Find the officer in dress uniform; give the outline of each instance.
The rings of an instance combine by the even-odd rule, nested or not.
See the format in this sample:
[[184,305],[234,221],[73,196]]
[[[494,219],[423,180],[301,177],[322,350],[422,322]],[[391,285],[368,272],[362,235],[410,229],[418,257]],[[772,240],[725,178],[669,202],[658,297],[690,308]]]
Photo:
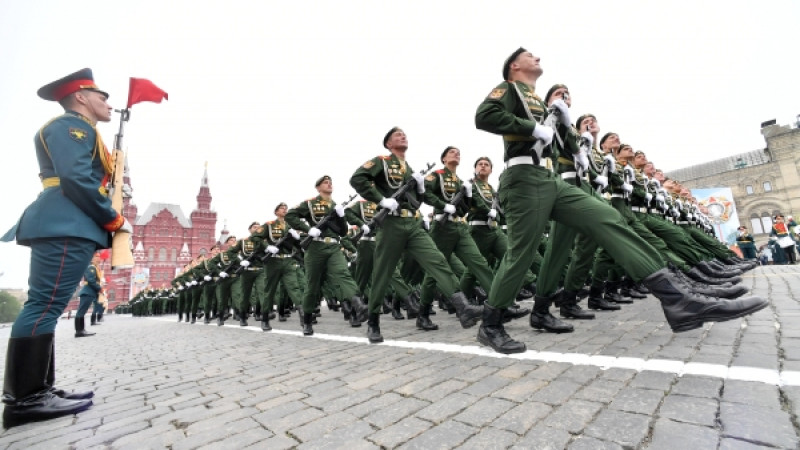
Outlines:
[[[100,257],[96,252],[89,265],[84,273],[84,282],[79,294],[80,300],[75,319],[75,337],[83,337],[95,335],[95,333],[85,331],[85,316],[88,310],[97,300],[99,293],[103,290],[99,274],[100,272],[97,266],[100,262]],[[96,317],[92,317],[92,325]]]
[[[477,128],[504,136],[506,169],[500,180],[500,201],[508,223],[509,248],[496,274],[484,312],[483,321],[478,334],[478,341],[502,353],[525,352],[525,345],[512,339],[503,328],[504,311],[512,303],[541,238],[545,225],[550,218],[592,236],[636,282],[642,281],[661,302],[667,320],[675,332],[699,328],[706,321],[722,321],[744,316],[768,306],[767,300],[755,297],[719,302],[697,294],[682,283],[650,245],[625,225],[619,213],[539,165],[545,155],[544,150],[553,139],[554,129],[543,124],[548,114],[545,105],[535,92],[535,85],[542,72],[539,59],[522,47],[509,56],[503,66],[504,81],[493,89],[477,109],[475,120]],[[560,111],[559,120],[566,128],[570,126],[569,109],[562,101],[552,105]],[[582,170],[588,169],[588,163],[581,161]]]
[[108,94],[100,90],[95,83],[90,69],[83,69],[40,88],[37,95],[46,100],[59,102],[64,109],[64,114],[49,121],[38,131],[34,138],[43,191],[25,211],[16,225],[1,240],[8,241],[16,238],[18,244],[31,247],[31,256],[28,300],[13,325],[8,345],[4,382],[4,425],[8,426],[77,413],[91,407],[92,392],[68,394],[54,387],[54,329],[96,250],[110,247],[111,233],[119,230],[132,232],[130,225],[112,206],[105,187],[112,171],[111,156],[95,127],[98,121],[110,122],[111,107],[107,103]]

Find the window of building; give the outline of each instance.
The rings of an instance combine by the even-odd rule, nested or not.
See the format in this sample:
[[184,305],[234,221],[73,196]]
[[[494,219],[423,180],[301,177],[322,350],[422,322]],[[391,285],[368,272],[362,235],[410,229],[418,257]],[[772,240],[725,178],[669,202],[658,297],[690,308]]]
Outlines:
[[163,247],[159,249],[159,261],[166,261],[167,259],[167,249]]
[[171,261],[177,261],[177,249],[173,248],[171,251]]
[[745,190],[747,195],[752,195],[754,192],[752,185],[746,185]]
[[761,221],[763,230],[763,233],[769,233],[771,230],[773,225],[773,221],[771,216],[767,214],[767,215],[761,217]]
[[763,183],[763,187],[765,192],[769,192],[772,190],[771,183],[768,181],[767,181]]
[[753,234],[763,234],[764,232],[761,221],[760,217],[750,218],[751,229]]
[[149,261],[153,261],[154,257],[154,253],[155,251],[154,247],[150,247],[148,250],[148,259]]

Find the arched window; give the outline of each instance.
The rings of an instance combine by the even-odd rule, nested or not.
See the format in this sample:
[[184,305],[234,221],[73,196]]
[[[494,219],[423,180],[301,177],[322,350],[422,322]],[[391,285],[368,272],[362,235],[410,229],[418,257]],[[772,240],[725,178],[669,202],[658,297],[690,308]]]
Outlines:
[[167,259],[167,249],[163,247],[159,249],[159,261],[166,261]]
[[176,260],[177,262],[177,249],[175,248],[174,247],[171,251],[171,261],[175,262]]
[[765,192],[769,192],[773,190],[772,189],[771,182],[767,181],[766,180],[763,184],[763,187]]
[[761,219],[757,214],[752,214],[750,220],[750,227],[751,229],[753,234],[763,234],[764,232],[762,224]]
[[754,192],[753,186],[751,185],[747,185],[745,186],[746,194],[748,195],[752,195]]

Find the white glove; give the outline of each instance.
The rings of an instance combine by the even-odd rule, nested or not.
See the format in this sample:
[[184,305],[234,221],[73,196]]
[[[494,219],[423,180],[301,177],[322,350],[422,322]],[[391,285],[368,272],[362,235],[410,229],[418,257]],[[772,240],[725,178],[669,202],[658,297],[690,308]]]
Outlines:
[[279,251],[278,247],[277,247],[273,245],[268,245],[266,249],[267,252],[274,255],[275,253],[276,255]]
[[425,186],[424,177],[419,173],[414,172],[413,174],[412,172],[412,177],[416,182],[417,192],[420,194],[424,194],[425,190]]
[[628,194],[631,194],[633,190],[633,186],[632,185],[627,183],[623,183],[621,187],[622,191]]
[[250,261],[244,260],[243,260],[239,262],[241,266],[246,268],[247,267],[250,265]]
[[579,168],[584,172],[588,171],[589,166],[589,162],[587,154],[584,150],[580,150],[577,154],[574,155],[575,160]]
[[497,210],[493,208],[489,211],[488,215],[491,219],[495,219],[497,215]]
[[370,233],[371,230],[368,225],[364,224],[361,228],[363,232],[365,235]]
[[450,204],[446,204],[443,209],[444,213],[453,215],[456,211],[456,209],[454,205]]
[[181,291],[185,288],[182,286],[178,286],[178,290]]
[[344,207],[340,204],[337,204],[334,208],[335,211],[337,215],[341,218],[343,218],[345,215]]
[[537,124],[534,129],[531,136],[541,141],[544,146],[548,145],[552,142],[554,134],[554,130],[546,125]]
[[609,173],[612,173],[616,171],[616,162],[613,156],[609,154],[604,157],[604,164],[609,167]]
[[220,271],[220,277],[223,278],[227,278],[229,276],[226,272],[222,271],[221,273]]
[[192,286],[196,286],[198,284],[196,280],[192,280],[191,283]]
[[464,180],[463,183],[463,187],[465,190],[465,196],[468,198],[472,198],[472,182],[469,180]]
[[429,231],[430,229],[430,222],[427,218],[423,219],[423,226],[426,231]]
[[321,231],[317,228],[315,227],[311,227],[308,232],[308,235],[312,237],[312,238],[316,238],[320,236],[321,235]]
[[383,208],[385,208],[392,212],[396,210],[399,206],[398,201],[390,197],[385,197],[380,201],[379,205]]
[[290,228],[289,233],[295,240],[300,240],[301,238],[299,232],[293,229],[291,229]]
[[679,217],[680,215],[679,211],[674,207],[670,210],[672,216],[675,217]]
[[204,278],[204,280],[208,282],[209,280],[210,282],[212,278],[208,275],[205,275]]
[[689,221],[693,220],[694,216],[690,213],[688,214],[687,215],[687,220],[691,220]]
[[589,131],[585,132],[581,135],[584,139],[588,140],[588,147],[591,148],[593,144],[594,140],[593,136]]
[[127,219],[124,219],[124,221],[122,225],[119,229],[116,230],[116,232],[126,232],[131,234],[133,233],[133,229],[131,225]]
[[635,179],[635,169],[630,165],[626,165],[624,169],[624,171],[628,173],[628,175],[631,179]]
[[647,205],[648,204],[651,202],[651,201],[653,197],[652,194],[648,193],[646,193],[645,197]]
[[608,180],[607,176],[599,175],[592,181],[596,184],[604,189],[608,186]]
[[557,109],[559,113],[559,120],[564,126],[569,128],[572,124],[569,113],[569,106],[565,103],[563,99],[557,99],[550,105]]

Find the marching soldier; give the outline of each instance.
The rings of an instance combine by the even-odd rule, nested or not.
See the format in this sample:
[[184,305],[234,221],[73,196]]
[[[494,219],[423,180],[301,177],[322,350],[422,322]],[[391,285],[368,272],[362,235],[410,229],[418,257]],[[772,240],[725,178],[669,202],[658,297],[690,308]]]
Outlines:
[[[100,263],[100,257],[98,253],[94,253],[91,262],[84,273],[84,282],[79,294],[80,300],[79,306],[75,318],[75,337],[93,336],[95,333],[85,331],[85,316],[88,310],[96,301],[99,294],[103,289],[100,278],[98,266]],[[92,318],[92,325],[94,325],[95,318],[93,313]]]

